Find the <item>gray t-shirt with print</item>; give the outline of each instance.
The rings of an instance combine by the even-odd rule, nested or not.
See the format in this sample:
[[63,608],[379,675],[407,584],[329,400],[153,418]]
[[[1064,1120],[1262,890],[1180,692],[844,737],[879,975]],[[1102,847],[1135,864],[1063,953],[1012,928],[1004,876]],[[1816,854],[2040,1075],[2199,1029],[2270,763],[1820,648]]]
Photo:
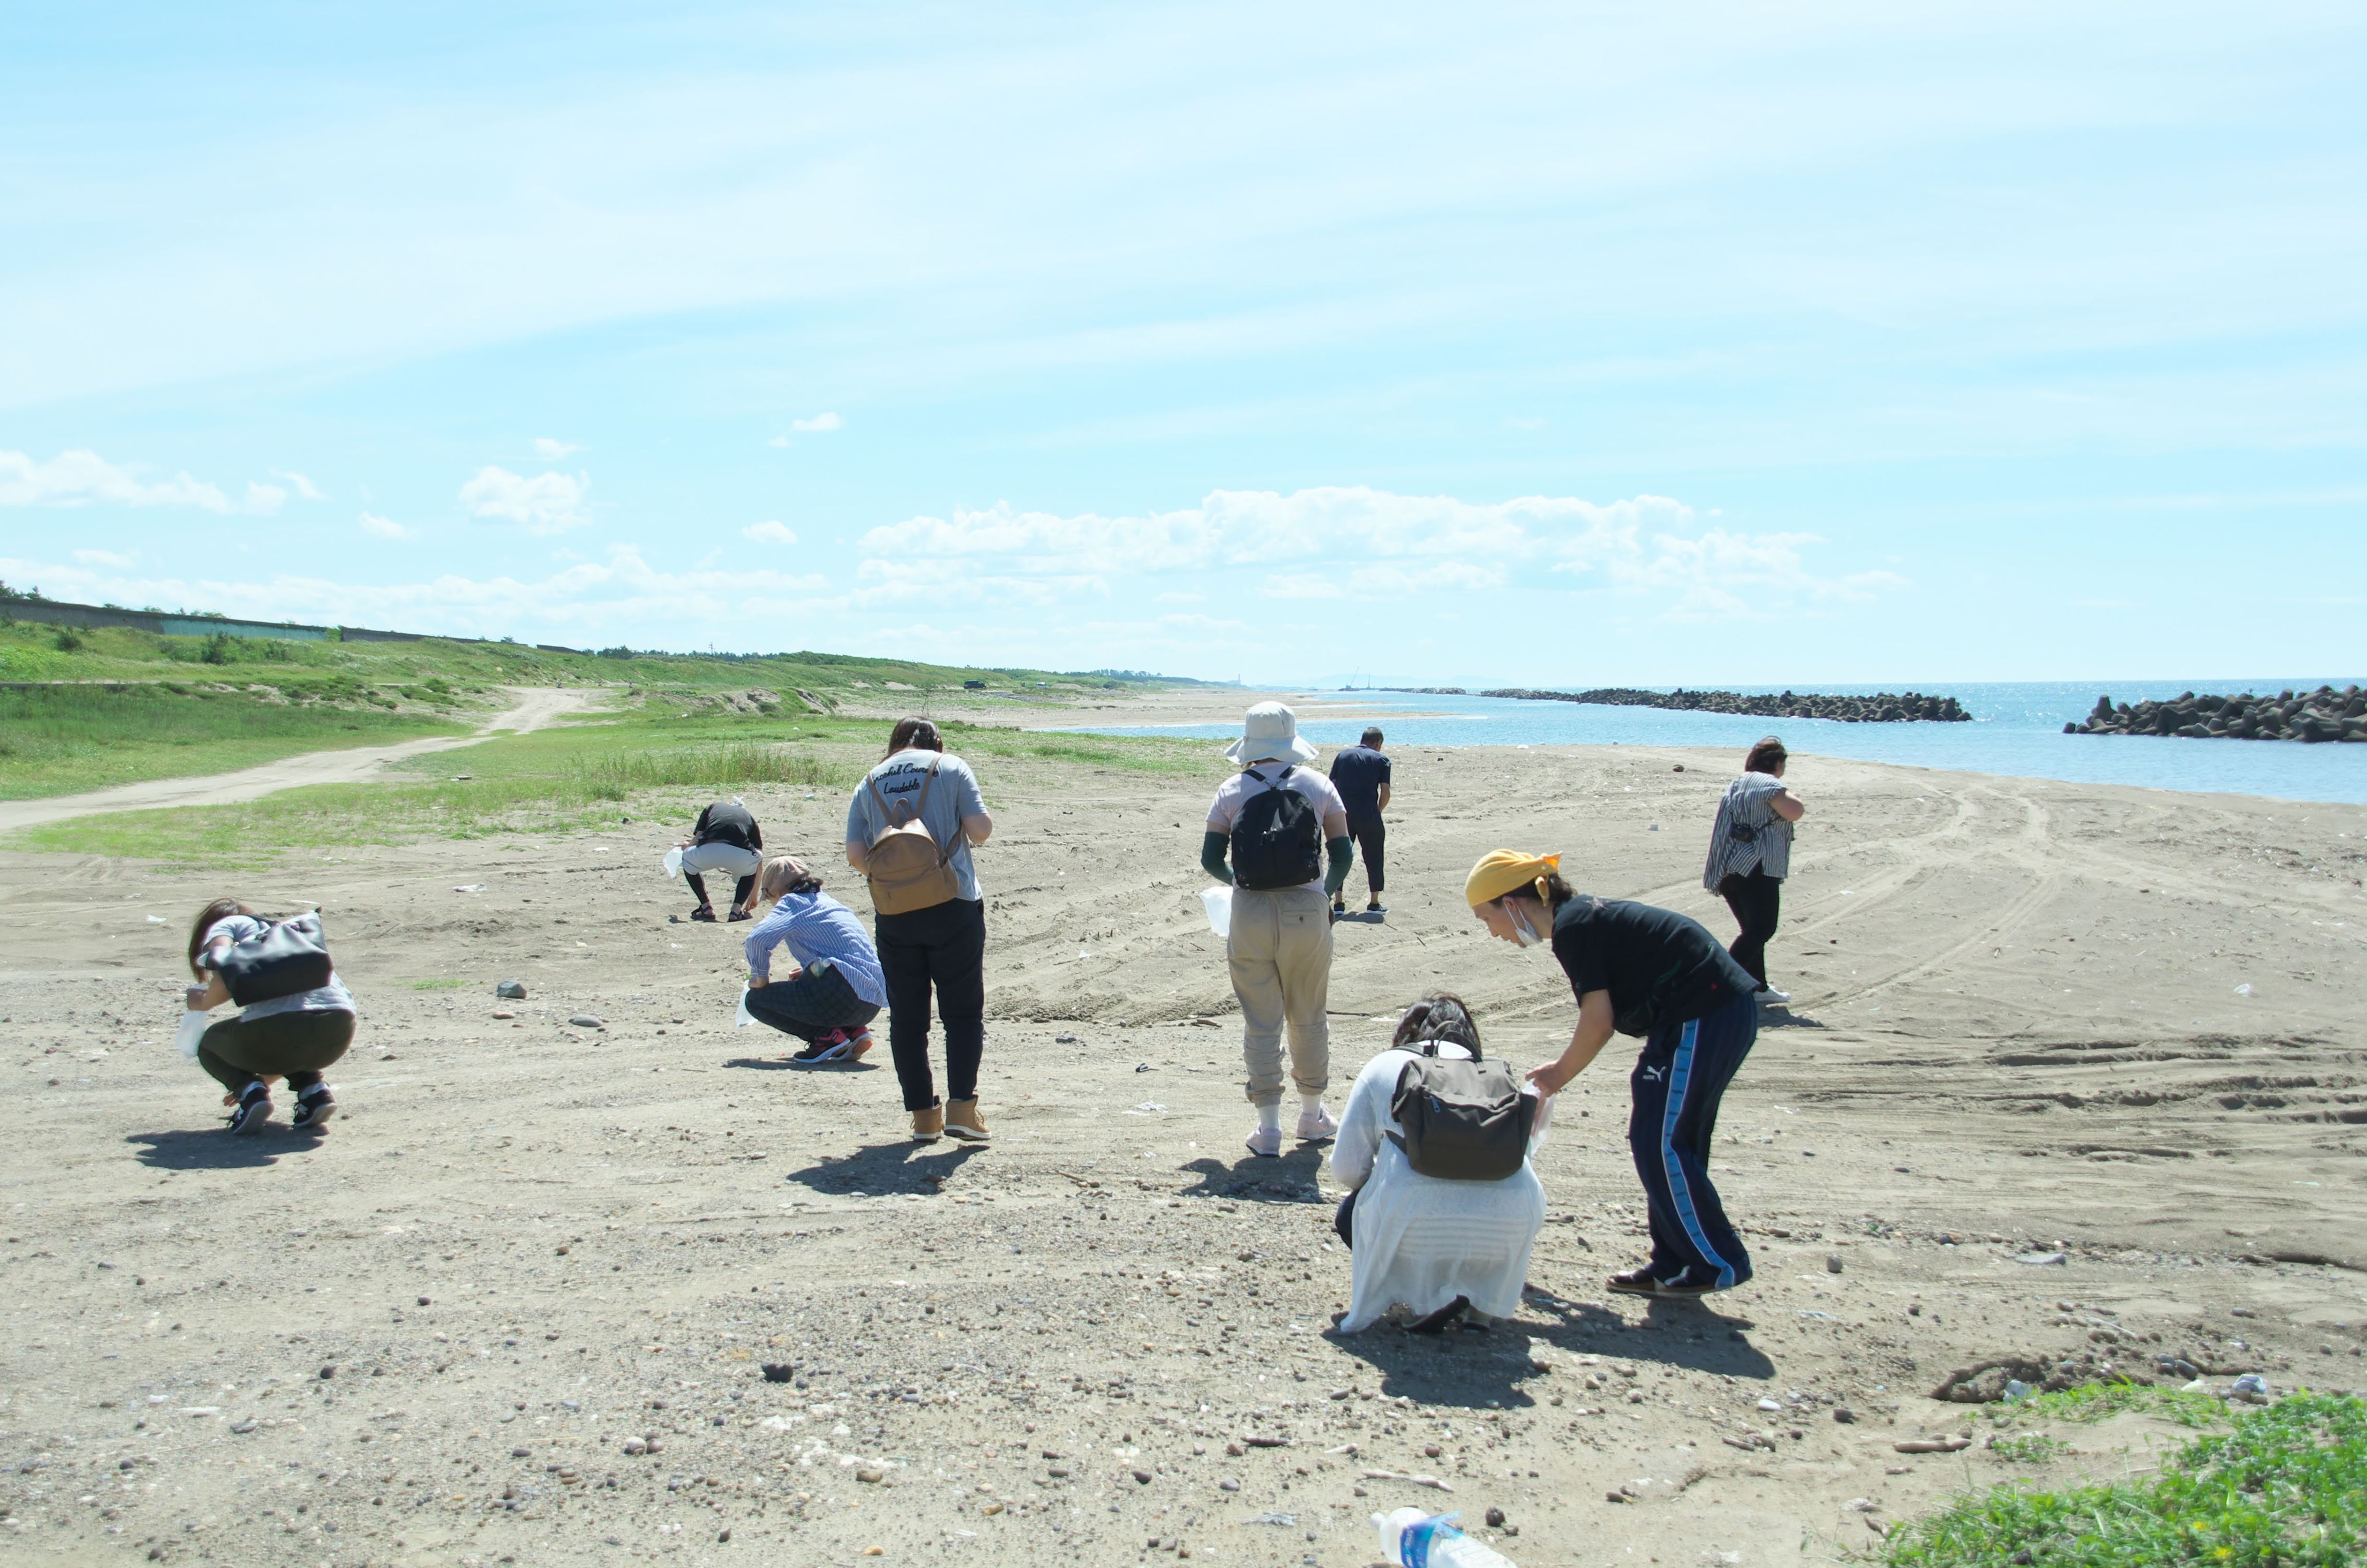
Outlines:
[[963,818],[985,814],[986,808],[975,776],[967,763],[955,755],[909,748],[877,765],[853,795],[847,818],[846,840],[868,846],[890,823],[881,809],[881,795],[891,807],[919,802],[931,763],[937,763],[935,778],[929,785],[922,820],[941,846],[954,846],[949,863],[958,878],[960,898],[974,902],[981,897],[968,842],[960,827]]

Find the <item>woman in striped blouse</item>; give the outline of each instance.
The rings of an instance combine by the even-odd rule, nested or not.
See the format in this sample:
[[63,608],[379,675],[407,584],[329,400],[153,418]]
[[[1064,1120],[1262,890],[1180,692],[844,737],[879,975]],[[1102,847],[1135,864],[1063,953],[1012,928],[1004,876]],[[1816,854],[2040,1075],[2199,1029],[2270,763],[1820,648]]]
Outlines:
[[1761,1005],[1783,1005],[1791,996],[1768,986],[1764,949],[1778,927],[1782,883],[1786,876],[1794,825],[1804,816],[1806,807],[1782,782],[1788,756],[1780,739],[1769,735],[1751,748],[1745,760],[1743,774],[1729,784],[1720,803],[1704,877],[1704,887],[1723,897],[1741,928],[1728,952],[1758,983]]

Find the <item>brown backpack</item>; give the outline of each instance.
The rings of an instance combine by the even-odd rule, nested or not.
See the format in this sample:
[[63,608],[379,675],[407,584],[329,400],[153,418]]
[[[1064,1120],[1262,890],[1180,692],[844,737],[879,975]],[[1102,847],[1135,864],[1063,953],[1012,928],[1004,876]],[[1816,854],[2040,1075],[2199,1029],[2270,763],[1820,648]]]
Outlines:
[[942,757],[930,763],[917,801],[891,807],[872,778],[866,781],[888,825],[871,841],[864,866],[874,908],[878,914],[899,914],[932,908],[960,897],[959,877],[949,863],[954,848],[939,844],[922,818]]

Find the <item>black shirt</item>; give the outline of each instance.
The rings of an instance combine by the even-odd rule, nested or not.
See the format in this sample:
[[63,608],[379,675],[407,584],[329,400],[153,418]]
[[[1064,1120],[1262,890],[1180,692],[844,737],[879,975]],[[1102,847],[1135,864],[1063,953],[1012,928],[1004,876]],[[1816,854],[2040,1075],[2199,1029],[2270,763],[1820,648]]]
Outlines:
[[745,807],[736,802],[717,802],[703,810],[695,826],[693,839],[696,845],[722,843],[761,852],[763,849],[761,831],[753,816]]
[[1595,990],[1609,990],[1617,1031],[1632,1036],[1648,1036],[1657,1028],[1699,1019],[1759,988],[1757,983],[1699,923],[1682,914],[1645,904],[1579,895],[1564,902],[1555,915],[1552,947],[1580,998]]
[[1353,819],[1370,819],[1380,815],[1378,790],[1390,782],[1391,761],[1382,751],[1359,745],[1342,750],[1330,766],[1330,778],[1341,796],[1348,816]]

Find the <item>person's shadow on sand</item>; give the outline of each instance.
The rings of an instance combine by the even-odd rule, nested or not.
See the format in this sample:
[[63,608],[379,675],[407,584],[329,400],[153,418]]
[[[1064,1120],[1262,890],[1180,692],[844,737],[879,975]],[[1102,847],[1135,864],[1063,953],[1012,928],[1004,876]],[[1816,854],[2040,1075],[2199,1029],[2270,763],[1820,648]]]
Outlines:
[[[1384,1322],[1353,1336],[1327,1329],[1324,1338],[1380,1373],[1384,1396],[1410,1394],[1427,1404],[1527,1406],[1554,1393],[1586,1403],[1591,1393],[1572,1377],[1580,1365],[1566,1358],[1598,1355],[1607,1363],[1652,1363],[1761,1382],[1774,1375],[1773,1362],[1742,1337],[1750,1320],[1727,1315],[1703,1302],[1650,1301],[1644,1328],[1621,1331],[1622,1318],[1602,1307],[1526,1292],[1521,1318],[1480,1329],[1466,1322],[1435,1334],[1415,1335]],[[1532,1340],[1552,1346],[1551,1371],[1540,1372],[1532,1363]],[[1598,1396],[1608,1404],[1628,1386],[1623,1380]]]
[[787,1055],[769,1058],[748,1056],[729,1059],[722,1064],[725,1067],[762,1071],[792,1070],[839,1073],[866,1073],[879,1070],[881,1063],[861,1061],[832,1064],[822,1068],[795,1068]]
[[148,1168],[177,1171],[251,1168],[273,1165],[282,1155],[309,1152],[323,1141],[323,1134],[271,1126],[257,1135],[235,1136],[218,1127],[200,1131],[175,1130],[130,1134],[124,1142],[136,1146],[138,1161]]
[[1183,1196],[1233,1198],[1240,1201],[1260,1202],[1317,1203],[1325,1201],[1317,1181],[1327,1145],[1300,1144],[1277,1157],[1244,1156],[1229,1166],[1212,1156],[1203,1156],[1183,1165],[1182,1172],[1199,1178],[1195,1185],[1184,1190]]
[[871,1194],[889,1192],[933,1192],[940,1190],[971,1157],[986,1151],[980,1145],[949,1142],[927,1145],[901,1140],[895,1143],[863,1147],[845,1156],[821,1158],[786,1176],[787,1180],[820,1193],[841,1196],[856,1191]]

